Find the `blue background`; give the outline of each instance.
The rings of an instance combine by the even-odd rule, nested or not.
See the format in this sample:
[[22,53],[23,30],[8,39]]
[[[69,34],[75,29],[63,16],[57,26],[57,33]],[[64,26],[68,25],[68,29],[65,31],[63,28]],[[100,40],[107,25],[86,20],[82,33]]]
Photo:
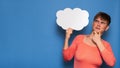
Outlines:
[[[115,55],[117,61],[115,67],[115,68],[119,68],[120,66],[120,58],[119,60],[120,54],[120,44],[119,42],[120,38],[119,34],[120,34],[119,30],[120,28],[120,18],[120,1],[118,0],[70,0],[0,0],[0,68],[73,68],[73,60],[69,62],[65,62],[63,61],[62,52],[63,45],[64,43],[65,31],[60,27],[56,24],[56,13],[58,10],[62,10],[66,8],[80,8],[88,11],[90,15],[89,19],[90,19],[89,25],[81,31],[75,31],[70,40],[70,43],[77,34],[88,34],[91,32],[92,22],[94,16],[97,12],[102,11],[107,13],[111,15],[112,21],[110,27],[110,28],[105,34],[103,37],[106,40],[111,43],[113,51]],[[106,67],[105,63],[104,65],[103,63],[102,68],[106,68]]]

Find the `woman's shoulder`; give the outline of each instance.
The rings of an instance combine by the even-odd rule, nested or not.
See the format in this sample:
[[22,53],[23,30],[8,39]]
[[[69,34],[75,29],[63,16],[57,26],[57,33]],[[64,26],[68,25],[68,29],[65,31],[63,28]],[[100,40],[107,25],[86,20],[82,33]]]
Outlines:
[[79,40],[83,40],[85,36],[84,34],[80,34],[76,36],[75,39]]
[[82,38],[86,35],[82,34],[80,34],[75,37],[77,38]]
[[110,43],[107,41],[102,39],[103,44],[106,46],[110,46]]

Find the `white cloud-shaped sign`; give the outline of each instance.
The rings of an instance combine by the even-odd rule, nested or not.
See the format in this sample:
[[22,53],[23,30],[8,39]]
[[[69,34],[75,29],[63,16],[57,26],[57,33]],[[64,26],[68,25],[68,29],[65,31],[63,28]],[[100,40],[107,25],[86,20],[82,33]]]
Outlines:
[[73,8],[75,9],[67,8],[63,9],[65,10],[61,10],[57,11],[56,16],[57,16],[57,20],[56,21],[59,26],[66,30],[66,29],[71,28],[75,30],[81,30],[86,26],[88,25],[89,21],[88,16],[89,18],[89,14],[86,10],[82,10],[79,8]]

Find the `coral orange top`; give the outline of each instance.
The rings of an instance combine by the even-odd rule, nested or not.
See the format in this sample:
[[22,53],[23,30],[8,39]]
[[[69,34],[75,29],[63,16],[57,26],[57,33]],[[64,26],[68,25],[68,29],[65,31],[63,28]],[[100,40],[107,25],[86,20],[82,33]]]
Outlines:
[[63,49],[63,56],[65,61],[68,61],[72,59],[74,55],[74,68],[100,68],[101,64],[102,64],[102,60],[103,60],[105,61],[107,65],[112,66],[114,66],[115,62],[116,61],[112,51],[111,47],[109,43],[103,40],[104,41],[102,41],[105,47],[105,49],[101,52],[99,51],[97,47],[93,46],[91,46],[83,42],[83,40],[85,36],[86,35],[78,35],[73,41],[70,47],[66,49]]

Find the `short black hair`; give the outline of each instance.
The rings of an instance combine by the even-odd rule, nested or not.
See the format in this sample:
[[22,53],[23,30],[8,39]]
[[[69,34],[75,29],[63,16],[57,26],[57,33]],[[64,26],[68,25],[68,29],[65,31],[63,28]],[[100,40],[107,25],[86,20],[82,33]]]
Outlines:
[[108,13],[103,12],[99,12],[95,15],[94,20],[94,22],[96,18],[97,19],[99,17],[102,19],[107,21],[108,23],[107,22],[108,26],[111,22],[111,18],[110,15],[106,14]]

